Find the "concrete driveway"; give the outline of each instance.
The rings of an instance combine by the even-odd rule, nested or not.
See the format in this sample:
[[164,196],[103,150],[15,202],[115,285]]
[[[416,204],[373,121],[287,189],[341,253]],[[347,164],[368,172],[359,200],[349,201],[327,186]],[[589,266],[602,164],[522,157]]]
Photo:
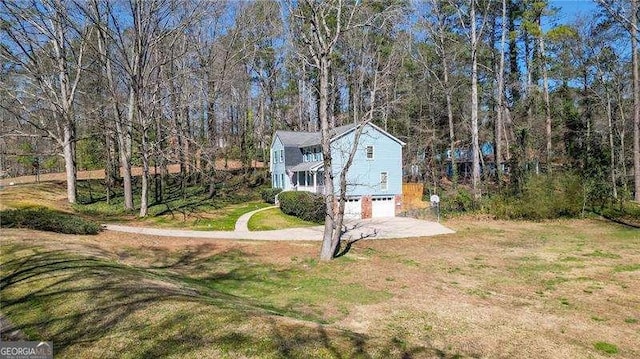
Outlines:
[[[222,239],[269,240],[295,240],[318,241],[322,240],[323,226],[252,232],[243,230],[229,231],[201,231],[124,226],[108,224],[104,226],[108,230],[129,233],[145,234],[159,236]],[[346,222],[345,226],[347,230],[343,237],[345,239],[380,239],[401,238],[420,237],[454,233],[452,230],[438,223],[403,217],[383,218],[360,220],[351,220]]]

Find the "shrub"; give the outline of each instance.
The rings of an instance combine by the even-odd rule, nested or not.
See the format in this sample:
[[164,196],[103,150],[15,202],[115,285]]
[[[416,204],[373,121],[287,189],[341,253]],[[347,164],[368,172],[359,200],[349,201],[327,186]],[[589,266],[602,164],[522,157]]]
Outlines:
[[308,221],[319,223],[324,222],[325,210],[324,198],[323,196],[304,191],[286,191],[279,194],[278,198],[282,212],[299,218]]
[[[443,193],[441,200],[440,207],[441,211],[446,212],[466,212],[474,210],[475,206],[472,193],[467,189],[463,187],[458,187],[457,189],[451,190],[446,193]],[[430,200],[426,199],[428,201]]]
[[262,198],[266,203],[275,204],[275,199],[276,195],[282,191],[281,189],[277,188],[263,188],[261,192],[261,196]]
[[583,188],[579,177],[572,174],[558,174],[553,176],[532,176],[525,180],[520,193],[512,194],[503,194],[493,197],[490,202],[489,210],[497,219],[515,219],[536,220],[551,219],[563,217],[575,217],[581,213],[583,204]]
[[99,224],[70,214],[55,211],[45,208],[39,207],[37,208],[29,208],[0,211],[0,223],[2,227],[25,228],[69,234],[97,234],[101,228]]

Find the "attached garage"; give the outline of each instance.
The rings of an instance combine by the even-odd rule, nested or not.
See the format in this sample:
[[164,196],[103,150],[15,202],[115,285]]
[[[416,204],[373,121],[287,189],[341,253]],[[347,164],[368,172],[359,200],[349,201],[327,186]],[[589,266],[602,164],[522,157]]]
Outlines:
[[344,219],[358,219],[362,218],[362,209],[361,198],[360,197],[356,198],[350,198],[345,202],[345,206]]
[[391,217],[395,217],[395,202],[394,197],[372,197],[372,218]]

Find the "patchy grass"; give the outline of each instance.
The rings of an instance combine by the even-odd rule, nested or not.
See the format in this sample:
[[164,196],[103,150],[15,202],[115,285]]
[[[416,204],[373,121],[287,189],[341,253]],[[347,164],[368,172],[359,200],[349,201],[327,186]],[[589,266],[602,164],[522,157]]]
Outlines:
[[302,220],[296,217],[285,214],[278,208],[274,208],[262,211],[255,214],[249,219],[248,226],[249,230],[254,231],[275,230],[289,228],[297,228],[318,226],[319,224]]
[[594,348],[597,350],[607,354],[616,354],[618,353],[618,349],[616,345],[606,342],[598,342],[594,343]]
[[365,240],[355,243],[346,255],[328,263],[317,262],[320,242],[264,242],[169,238],[103,232],[96,236],[74,236],[3,228],[0,246],[0,311],[31,340],[53,340],[57,349],[56,357],[222,357],[280,358],[297,357],[399,358],[404,357],[527,357],[544,358],[569,357],[584,358],[611,355],[621,358],[640,358],[640,325],[634,309],[640,301],[640,283],[634,263],[640,263],[640,238],[628,229],[597,220],[571,220],[536,223],[480,220],[460,217],[445,223],[457,231],[454,235],[397,240]]

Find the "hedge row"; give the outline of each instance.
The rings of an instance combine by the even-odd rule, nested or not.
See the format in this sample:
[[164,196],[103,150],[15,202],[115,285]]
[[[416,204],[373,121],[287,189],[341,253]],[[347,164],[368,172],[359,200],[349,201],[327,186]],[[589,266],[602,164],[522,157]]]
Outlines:
[[325,205],[323,196],[304,191],[287,191],[279,193],[278,198],[280,204],[280,208],[282,212],[299,218],[308,221],[319,223],[324,222],[325,214]]
[[101,228],[99,224],[70,214],[55,211],[45,208],[24,208],[26,209],[5,210],[0,212],[0,227],[23,228],[69,234],[97,234]]

